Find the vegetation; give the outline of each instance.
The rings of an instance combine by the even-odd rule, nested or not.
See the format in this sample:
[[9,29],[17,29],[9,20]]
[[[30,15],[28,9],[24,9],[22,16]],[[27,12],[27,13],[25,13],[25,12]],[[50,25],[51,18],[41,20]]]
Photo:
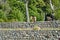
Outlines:
[[[15,21],[26,22],[27,19],[26,14],[26,7],[25,0],[0,0],[0,22],[14,22]],[[55,15],[54,15],[56,20],[60,20],[60,3],[59,5],[60,1],[60,0],[52,0],[52,4],[54,5],[54,11],[52,10],[50,4],[49,5],[49,0],[28,0],[28,7],[29,11],[28,9],[29,13],[29,17],[34,16],[36,16],[38,22],[39,21],[44,21],[45,15],[47,13],[53,13],[53,11]]]

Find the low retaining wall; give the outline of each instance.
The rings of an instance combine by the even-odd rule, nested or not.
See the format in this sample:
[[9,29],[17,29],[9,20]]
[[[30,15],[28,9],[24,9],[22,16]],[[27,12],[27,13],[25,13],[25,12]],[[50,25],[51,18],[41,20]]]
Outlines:
[[26,22],[0,22],[0,28],[33,28],[35,26],[42,27],[40,28],[47,27],[60,27],[60,21],[42,21],[38,22],[31,23],[30,21],[30,23]]

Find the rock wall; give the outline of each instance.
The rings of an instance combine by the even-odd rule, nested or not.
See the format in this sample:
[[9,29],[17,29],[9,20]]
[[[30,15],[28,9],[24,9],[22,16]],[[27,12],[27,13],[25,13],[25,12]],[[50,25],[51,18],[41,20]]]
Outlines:
[[31,23],[30,21],[30,23],[26,22],[0,22],[0,28],[33,28],[35,26],[42,27],[40,28],[46,27],[44,28],[49,27],[47,28],[51,27],[55,28],[56,27],[60,27],[60,22],[58,21],[42,21],[38,22]]
[[[4,29],[0,30],[0,40],[60,40],[60,30],[2,30]],[[46,22],[41,21],[41,22],[28,23],[26,22],[0,22],[0,28],[34,28],[32,27],[37,26],[43,28],[44,27],[46,28],[49,27],[47,28],[54,27],[52,28],[56,27],[60,27],[60,22],[58,21],[54,21],[48,22],[50,21],[44,21]]]

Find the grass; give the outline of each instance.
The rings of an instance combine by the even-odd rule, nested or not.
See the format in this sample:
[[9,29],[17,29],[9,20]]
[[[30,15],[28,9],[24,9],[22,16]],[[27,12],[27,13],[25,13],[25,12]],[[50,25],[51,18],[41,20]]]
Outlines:
[[60,30],[60,28],[43,28],[36,27],[32,28],[0,28],[0,30]]

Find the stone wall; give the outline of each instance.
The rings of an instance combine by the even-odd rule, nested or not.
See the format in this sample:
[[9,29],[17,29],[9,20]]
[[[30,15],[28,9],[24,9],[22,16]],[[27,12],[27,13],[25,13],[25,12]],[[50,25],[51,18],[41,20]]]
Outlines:
[[[60,30],[2,30],[4,29],[0,30],[0,40],[60,40]],[[60,27],[60,22],[58,21],[49,21],[51,22],[47,21],[42,21],[38,22],[31,23],[25,22],[0,22],[0,28],[32,28],[36,26],[43,28],[43,27],[48,28],[52,27],[55,28]]]
[[60,21],[41,21],[32,23],[30,22],[31,23],[25,22],[0,22],[0,28],[33,28],[35,26],[42,27],[40,28],[46,27],[44,28],[49,27],[54,27],[52,28],[56,27],[60,27]]

